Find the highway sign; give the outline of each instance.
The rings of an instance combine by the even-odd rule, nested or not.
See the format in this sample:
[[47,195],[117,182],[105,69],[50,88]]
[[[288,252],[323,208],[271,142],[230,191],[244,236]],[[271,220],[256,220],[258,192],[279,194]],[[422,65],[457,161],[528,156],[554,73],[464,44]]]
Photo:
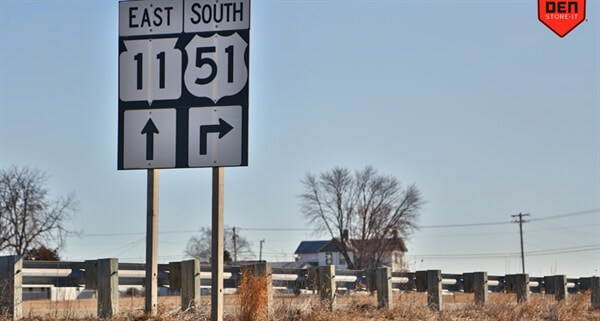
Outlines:
[[[124,169],[246,166],[248,157],[248,112],[250,0],[139,0],[119,2],[119,116],[118,169]],[[206,153],[201,155],[200,142],[205,142]],[[220,126],[217,135],[213,134],[212,126]],[[205,138],[200,135],[200,127],[205,128]],[[221,135],[221,128],[233,127]]]

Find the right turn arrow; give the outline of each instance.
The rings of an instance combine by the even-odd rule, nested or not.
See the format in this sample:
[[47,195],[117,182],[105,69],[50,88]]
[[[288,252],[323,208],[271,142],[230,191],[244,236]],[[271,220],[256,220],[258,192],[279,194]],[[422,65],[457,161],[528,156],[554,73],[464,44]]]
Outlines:
[[141,132],[142,135],[146,134],[146,160],[153,160],[153,140],[154,134],[158,134],[159,132],[157,128],[153,122],[151,118],[150,117]]
[[219,133],[218,139],[220,139],[233,129],[231,125],[225,121],[219,117],[219,124],[212,125],[208,125],[200,126],[200,134],[199,155],[207,155],[207,137],[208,133]]

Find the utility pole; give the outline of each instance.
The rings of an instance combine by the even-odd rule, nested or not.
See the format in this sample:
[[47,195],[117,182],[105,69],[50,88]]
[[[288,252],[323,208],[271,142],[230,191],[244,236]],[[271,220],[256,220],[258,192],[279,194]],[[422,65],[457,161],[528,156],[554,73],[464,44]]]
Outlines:
[[512,215],[512,217],[518,217],[518,220],[513,221],[513,223],[519,223],[520,238],[521,252],[522,269],[522,273],[525,274],[524,252],[523,237],[523,233],[522,224],[527,222],[529,221],[523,220],[523,216],[530,216],[530,214],[528,213],[520,213],[517,215]]
[[233,234],[232,238],[233,240],[233,248],[234,262],[237,262],[237,239],[236,228],[234,227],[232,228]]
[[262,253],[263,245],[265,241],[263,238],[259,243],[260,243],[259,256],[259,261],[262,261]]

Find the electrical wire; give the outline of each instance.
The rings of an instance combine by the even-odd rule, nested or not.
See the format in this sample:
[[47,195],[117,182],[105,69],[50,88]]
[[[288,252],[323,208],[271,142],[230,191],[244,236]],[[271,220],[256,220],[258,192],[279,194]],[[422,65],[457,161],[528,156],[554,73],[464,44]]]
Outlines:
[[[481,226],[509,225],[515,223],[512,221],[497,221],[493,222],[462,223],[450,224],[428,225],[420,225],[416,228],[423,229],[454,228]],[[559,214],[550,216],[533,218],[529,218],[528,221],[532,222],[559,219],[576,216],[594,214],[600,213],[600,208],[592,208],[594,209]],[[314,231],[314,229],[308,228],[269,227],[237,227],[239,230],[267,232],[292,232],[296,231],[301,232],[305,232]],[[140,235],[144,235],[146,232],[128,232],[118,233],[82,233],[75,237],[110,237],[119,236]],[[171,234],[196,233],[200,232],[199,228],[194,230],[181,230],[159,231],[159,234]]]
[[[475,258],[473,259],[482,258],[497,258],[516,257],[520,257],[520,252],[502,252],[498,253],[463,253],[441,254],[428,254],[418,255],[420,254],[406,255],[411,257],[432,258],[450,258],[454,259]],[[548,249],[544,249],[525,251],[525,255],[530,256],[540,256],[560,254],[564,254],[600,250],[600,244],[589,244],[587,245],[583,245],[571,247]]]
[[531,222],[538,221],[542,221],[555,219],[559,219],[576,216],[592,214],[596,213],[600,213],[600,208],[595,208],[593,209],[585,210],[581,211],[566,213],[549,216],[536,218],[531,218],[527,220]]

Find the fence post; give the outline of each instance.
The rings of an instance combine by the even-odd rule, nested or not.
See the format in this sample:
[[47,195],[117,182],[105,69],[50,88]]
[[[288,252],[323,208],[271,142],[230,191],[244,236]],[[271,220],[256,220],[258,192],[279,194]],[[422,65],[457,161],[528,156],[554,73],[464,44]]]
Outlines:
[[85,288],[88,289],[93,290],[97,290],[97,281],[98,277],[97,264],[97,260],[86,260],[84,261],[85,271],[85,278],[84,276]]
[[308,288],[312,291],[313,295],[317,289],[318,291],[318,280],[319,282],[318,275],[318,267],[312,266],[311,266],[307,268],[307,280]]
[[327,301],[329,305],[329,309],[332,310],[335,308],[336,291],[335,272],[335,265],[328,265],[326,266],[318,266],[319,287],[319,291],[321,300]]
[[462,288],[464,293],[474,293],[473,284],[474,273],[463,273],[462,276]]
[[513,276],[514,284],[517,300],[518,303],[527,302],[529,299],[529,275],[527,274],[514,274]]
[[433,310],[438,311],[442,311],[442,281],[441,270],[427,270],[427,290],[428,306]]
[[[4,256],[0,258],[0,314],[8,312],[14,321],[22,318],[22,297],[23,259],[17,256]],[[2,310],[7,309],[7,312]]]
[[196,259],[191,259],[193,260],[182,261],[180,265],[181,295],[181,309],[186,310],[189,308],[194,309],[200,305],[200,262]]
[[111,258],[109,259],[101,259],[97,260],[97,293],[97,313],[99,318],[109,318],[117,314],[119,310],[118,272],[118,259]]
[[600,277],[595,276],[591,278],[591,292],[592,290],[591,297],[591,301],[592,309],[600,309]]
[[375,270],[375,281],[377,292],[377,296],[378,308],[383,308],[392,309],[394,305],[393,303],[392,284],[392,275],[390,267],[380,267]]
[[[406,278],[407,276],[408,281],[404,289],[404,290],[409,291],[416,291],[416,277],[415,273],[406,273]],[[402,289],[402,284],[401,287]]]
[[592,277],[582,277],[578,279],[577,286],[577,291],[575,292],[585,292],[586,290],[590,290],[591,288]]
[[300,295],[303,289],[307,287],[307,274],[306,270],[298,269],[296,273],[297,276],[294,288],[294,294],[296,295]]
[[554,276],[553,277],[553,283],[555,299],[558,301],[565,300],[567,299],[568,292],[567,287],[567,279],[566,275],[556,275]]
[[366,278],[367,291],[369,292],[369,295],[372,295],[377,288],[376,279],[376,270],[374,269],[365,269],[364,271]]
[[274,310],[273,301],[272,278],[272,267],[270,262],[260,261],[262,262],[252,264],[248,264],[243,266],[242,274],[245,273],[251,273],[255,277],[266,277],[267,297],[267,313],[272,314]]
[[555,294],[555,286],[554,284],[555,280],[553,276],[545,276],[543,277],[544,283],[544,293],[547,294]]
[[182,285],[181,284],[181,262],[169,262],[168,267],[168,278],[169,288],[172,290],[177,290],[177,289],[181,290]]
[[475,304],[479,305],[483,305],[487,302],[488,294],[488,277],[487,272],[473,272],[472,275],[472,283],[474,295]]
[[417,292],[423,292],[427,291],[427,271],[416,271],[415,274],[415,287]]

